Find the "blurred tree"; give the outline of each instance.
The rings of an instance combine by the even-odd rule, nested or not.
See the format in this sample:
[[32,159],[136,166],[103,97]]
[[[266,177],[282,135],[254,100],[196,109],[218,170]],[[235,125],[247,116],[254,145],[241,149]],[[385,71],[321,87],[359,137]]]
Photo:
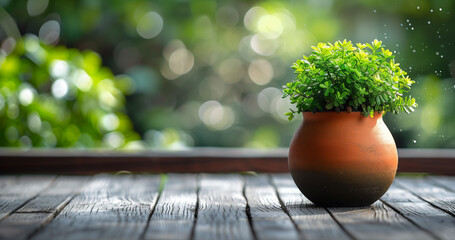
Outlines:
[[125,94],[132,91],[132,80],[125,76],[114,76],[109,69],[102,67],[100,57],[92,51],[81,52],[75,49],[67,49],[63,47],[53,47],[42,44],[36,36],[28,35],[17,41],[12,38],[8,38],[3,42],[9,46],[4,48],[0,56],[0,134],[5,137],[0,138],[0,145],[4,146],[41,147],[98,147],[119,148],[134,140],[139,140],[140,136],[134,131],[128,117],[124,114]]

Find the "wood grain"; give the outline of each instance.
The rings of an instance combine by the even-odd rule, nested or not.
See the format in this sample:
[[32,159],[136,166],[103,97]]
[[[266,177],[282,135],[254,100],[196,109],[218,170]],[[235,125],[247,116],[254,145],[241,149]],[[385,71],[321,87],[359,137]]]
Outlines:
[[249,207],[253,229],[256,234],[257,239],[299,239],[299,233],[291,219],[283,210],[274,188],[269,182],[267,175],[260,175],[256,176],[245,176],[245,194]]
[[397,183],[416,195],[435,206],[446,211],[455,216],[455,192],[450,191],[444,188],[434,184],[430,181],[425,178],[397,178]]
[[272,174],[272,180],[276,188],[280,198],[289,214],[298,227],[301,235],[303,239],[350,239],[350,238],[324,208],[318,207],[313,204],[306,198],[302,194],[296,186],[289,174]]
[[0,179],[0,221],[38,195],[38,193],[50,185],[55,178],[55,176],[3,176]]
[[87,181],[88,177],[58,177],[45,189],[41,191],[37,197],[32,199],[23,206],[7,217],[0,223],[0,239],[26,239],[26,238],[48,222],[51,221],[55,214],[63,208],[71,199],[83,184]]
[[377,239],[398,239],[403,240],[407,239],[411,240],[420,239],[432,239],[427,233],[419,229],[411,222],[378,200],[375,203],[368,207],[356,208],[327,208],[333,216],[343,227],[347,231],[356,239],[366,239],[370,240]]
[[90,177],[88,176],[58,176],[55,180],[48,188],[40,192],[39,196],[33,199],[16,211],[17,212],[25,213],[40,212],[54,213],[59,210],[70,201],[74,194],[78,192],[83,185],[87,182]]
[[430,204],[422,200],[403,188],[394,183],[386,194],[382,198],[383,201],[397,211],[417,225],[422,229],[426,230],[431,236],[441,239],[454,239],[455,233],[455,218],[443,211],[434,207]]
[[5,240],[18,240],[27,239],[29,235],[36,231],[39,227],[47,223],[53,218],[54,214],[52,213],[14,213],[3,220],[0,224],[0,239]]
[[455,192],[455,179],[454,177],[444,176],[428,176],[427,179],[432,182],[437,184],[437,185],[447,189],[452,192]]
[[138,175],[139,176],[127,175],[120,176],[102,175],[94,177],[72,201],[57,215],[53,221],[30,239],[135,239],[139,238],[145,229],[147,222],[157,198],[160,184],[160,177],[156,176]]
[[388,192],[378,201],[371,206],[360,208],[322,208],[314,205],[300,193],[289,174],[257,175],[223,174],[168,174],[166,182],[161,183],[161,175],[97,175],[92,178],[68,176],[0,176],[0,207],[4,214],[0,222],[0,239],[270,239],[448,239],[455,239],[455,216],[453,212],[455,195],[455,178],[436,176],[421,178],[398,177]]
[[206,239],[210,240],[217,239],[253,239],[253,234],[249,224],[248,217],[246,213],[246,201],[242,193],[243,187],[243,182],[241,176],[237,174],[227,175],[212,175],[204,174],[200,176],[199,205],[196,224],[194,231],[194,239]]
[[191,235],[194,223],[197,201],[197,190],[198,186],[197,175],[191,174],[168,174],[164,188],[156,205],[143,239],[188,239]]

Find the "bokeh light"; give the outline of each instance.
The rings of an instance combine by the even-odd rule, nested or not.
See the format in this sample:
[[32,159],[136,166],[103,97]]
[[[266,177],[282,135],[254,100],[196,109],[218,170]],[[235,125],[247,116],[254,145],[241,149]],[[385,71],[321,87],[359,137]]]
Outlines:
[[146,39],[150,39],[155,37],[160,33],[163,28],[163,19],[160,14],[159,14],[155,12],[151,11],[142,16],[138,21],[136,29],[138,34],[142,37]]
[[210,128],[217,130],[224,130],[230,128],[233,124],[235,120],[235,113],[230,107],[221,105],[219,102],[211,100],[204,103],[200,106],[199,111],[199,116],[203,123]]
[[57,21],[53,20],[49,20],[42,25],[39,31],[39,36],[40,38],[44,43],[51,44],[55,42],[59,39],[60,31],[60,25]]
[[49,3],[49,0],[28,0],[27,3],[27,11],[30,16],[36,16],[42,14],[46,9]]
[[250,65],[248,69],[248,74],[251,80],[255,83],[259,85],[264,85],[270,82],[272,79],[274,75],[273,68],[269,61],[268,61],[264,59],[258,59],[253,61]]

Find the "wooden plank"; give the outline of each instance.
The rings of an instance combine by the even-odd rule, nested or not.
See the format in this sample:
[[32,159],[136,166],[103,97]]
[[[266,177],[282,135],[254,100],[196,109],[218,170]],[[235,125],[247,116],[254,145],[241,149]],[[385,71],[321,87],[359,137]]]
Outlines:
[[437,239],[454,239],[455,233],[455,218],[443,211],[434,207],[430,204],[422,200],[403,188],[394,183],[385,195],[381,199],[385,203],[400,213],[405,217],[423,229],[433,237]]
[[396,178],[397,183],[424,200],[439,208],[444,210],[455,216],[455,193],[444,188],[436,185],[431,182],[425,178]]
[[116,176],[108,175],[100,175],[94,177],[72,201],[44,228],[30,239],[137,239],[143,234],[148,220],[157,199],[160,183],[160,177],[156,175],[143,175],[139,176],[129,175]]
[[289,214],[298,227],[301,235],[303,239],[337,239],[341,240],[346,239],[350,239],[350,237],[336,222],[324,208],[318,207],[311,203],[307,198],[303,196],[299,189],[297,188],[289,174],[273,174],[272,179],[273,183],[276,187],[279,196]]
[[455,149],[416,149],[402,148],[398,150],[399,161],[398,166],[398,172],[419,172],[436,174],[445,175],[450,175],[455,176]]
[[26,203],[26,204],[0,222],[0,239],[25,239],[52,219],[56,213],[62,209],[71,199],[80,188],[88,179],[88,177],[72,177],[62,176],[57,178],[54,182],[45,189],[35,198]]
[[269,182],[267,175],[260,175],[256,176],[245,176],[245,195],[249,208],[251,218],[252,226],[258,240],[265,239],[299,239],[299,233],[289,216],[284,212],[282,208],[274,187]]
[[389,207],[378,201],[377,201],[370,206],[359,208],[328,208],[332,215],[343,227],[347,231],[356,239],[366,239],[370,240],[377,239],[398,239],[403,240],[428,239],[432,239],[428,234],[417,227],[411,222]]
[[145,172],[156,173],[170,172],[179,173],[218,173],[222,172],[226,173],[248,171],[271,172],[288,172],[287,159],[287,149],[257,150],[252,149],[230,148],[196,148],[191,150],[175,151],[145,151],[141,152],[95,151],[55,150],[48,150],[44,151],[36,150],[32,150],[25,152],[20,152],[12,150],[8,150],[0,151],[0,174],[25,173],[90,174],[95,174],[105,172],[115,172],[124,170],[136,173],[141,173]]
[[195,215],[197,204],[197,190],[198,186],[197,175],[189,174],[168,174],[166,183],[158,201],[144,236],[144,239],[188,239],[191,235],[195,219]]
[[[122,152],[116,151],[80,151],[64,149],[41,150],[33,149],[25,152],[12,149],[0,149],[0,174],[27,173],[78,174],[94,174],[104,172],[114,172],[125,170],[137,173],[150,172],[158,173],[165,172],[195,173],[206,172],[216,173],[223,172],[253,171],[275,173],[288,173],[287,159],[288,149],[283,148],[268,150],[262,150],[231,148],[195,148],[176,152],[162,151]],[[455,175],[455,149],[398,149],[399,162],[398,171],[403,172],[423,172],[448,175]]]
[[62,209],[62,207],[68,203],[80,189],[89,180],[89,176],[59,176],[49,187],[41,192],[39,196],[33,199],[15,212],[28,213],[37,212],[50,213],[54,213]]
[[54,214],[52,213],[14,213],[3,220],[0,224],[0,239],[5,240],[19,240],[26,239],[30,234],[34,232],[42,225],[48,222],[53,218]]
[[198,196],[199,204],[196,225],[194,231],[194,239],[206,239],[210,240],[217,239],[254,239],[253,234],[249,224],[248,217],[246,213],[246,201],[242,193],[243,187],[243,182],[241,176],[236,174],[230,175],[204,175],[200,175],[200,188]]
[[37,196],[40,192],[51,184],[55,177],[53,176],[18,176],[20,177],[12,176],[3,176],[0,181],[2,182],[0,189],[0,221],[29,201],[33,198]]
[[447,189],[450,191],[455,192],[455,177],[449,176],[428,176],[427,179],[428,179],[434,183]]

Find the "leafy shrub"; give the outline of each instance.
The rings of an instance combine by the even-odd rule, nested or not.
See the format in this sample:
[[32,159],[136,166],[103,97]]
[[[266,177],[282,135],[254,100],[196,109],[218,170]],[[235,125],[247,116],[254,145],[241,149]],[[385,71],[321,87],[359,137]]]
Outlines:
[[96,53],[89,51],[81,52],[75,49],[68,49],[61,46],[56,47],[41,44],[36,36],[29,35],[20,40],[7,39],[10,52],[0,51],[0,136],[0,146],[53,147],[100,147],[117,148],[125,146],[130,141],[140,139],[139,135],[133,130],[132,125],[128,117],[124,112],[125,96],[131,89],[130,78],[114,76],[110,70],[102,66],[100,57]]
[[358,43],[356,48],[351,42],[346,40],[333,43],[319,43],[316,47],[312,47],[313,51],[311,55],[307,56],[293,64],[292,68],[295,69],[296,79],[285,86],[283,98],[289,97],[292,104],[296,104],[297,110],[286,113],[291,121],[295,114],[308,111],[313,112],[336,111],[359,111],[366,116],[373,116],[375,112],[388,112],[397,113],[401,111],[412,112],[417,105],[414,98],[404,96],[414,82],[408,77],[406,72],[399,68],[399,64],[394,62],[394,56],[389,50],[384,48],[381,41],[375,40],[371,43],[362,44]]

